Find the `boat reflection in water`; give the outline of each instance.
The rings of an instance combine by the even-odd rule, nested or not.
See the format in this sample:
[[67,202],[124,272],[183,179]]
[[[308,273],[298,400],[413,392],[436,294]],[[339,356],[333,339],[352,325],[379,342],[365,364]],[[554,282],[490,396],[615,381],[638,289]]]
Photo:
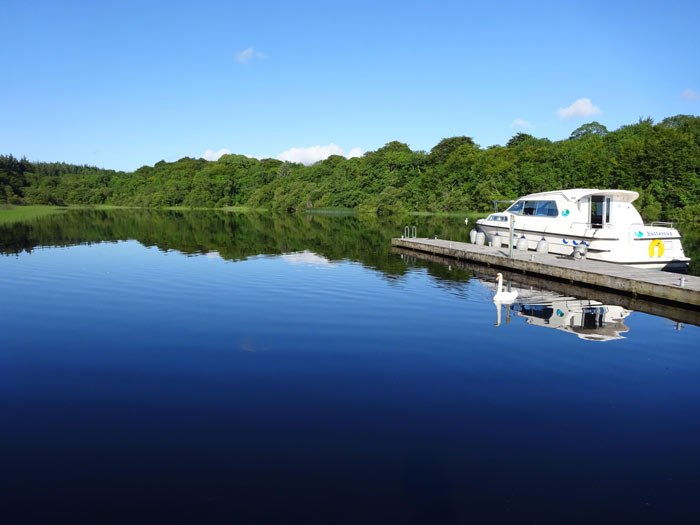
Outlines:
[[[506,322],[508,322],[511,312],[517,316],[525,318],[527,324],[556,329],[575,334],[582,339],[593,341],[611,341],[625,338],[624,334],[630,330],[623,322],[631,311],[620,306],[606,304],[593,300],[560,295],[554,292],[512,286],[511,288],[518,291],[518,298],[510,304],[495,303],[497,310],[497,317],[496,326],[501,325],[501,307],[506,306]],[[484,282],[489,288],[494,289],[494,284],[490,282]]]
[[619,339],[624,339],[624,334],[630,329],[624,324],[624,320],[631,312],[617,305],[607,305],[591,300],[581,300],[573,298],[562,298],[543,304],[514,304],[513,309],[517,316],[525,317],[528,324],[547,327],[574,333],[580,338],[593,341],[607,341]]

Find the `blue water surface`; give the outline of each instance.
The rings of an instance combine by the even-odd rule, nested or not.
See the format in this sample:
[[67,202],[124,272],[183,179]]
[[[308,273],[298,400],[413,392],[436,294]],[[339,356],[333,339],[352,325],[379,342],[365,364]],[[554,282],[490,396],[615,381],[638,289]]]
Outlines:
[[492,279],[454,278],[434,263],[413,264],[397,255],[387,256],[399,271],[384,271],[353,256],[331,258],[310,249],[229,259],[214,250],[189,253],[132,240],[40,247],[0,257],[0,499],[3,522],[142,522],[497,523],[589,523],[593,522],[690,523],[700,518],[700,328],[637,312],[628,313],[621,336],[601,343],[580,338],[574,332],[537,326],[512,310],[497,327]]

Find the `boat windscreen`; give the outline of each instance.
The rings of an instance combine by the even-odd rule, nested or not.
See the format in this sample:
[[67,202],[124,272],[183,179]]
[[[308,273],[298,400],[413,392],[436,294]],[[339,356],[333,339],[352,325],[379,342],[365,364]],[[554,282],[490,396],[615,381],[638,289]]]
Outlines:
[[533,200],[531,201],[518,201],[506,211],[518,215],[544,217],[557,217],[559,213],[557,205],[555,201],[539,201]]
[[518,215],[522,214],[523,204],[524,206],[524,201],[518,201],[506,210],[509,212]]

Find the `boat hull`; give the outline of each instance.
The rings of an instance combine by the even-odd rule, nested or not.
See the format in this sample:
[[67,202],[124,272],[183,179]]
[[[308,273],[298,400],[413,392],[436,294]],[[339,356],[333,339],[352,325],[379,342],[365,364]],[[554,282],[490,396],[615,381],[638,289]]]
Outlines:
[[[690,259],[684,256],[679,235],[675,233],[660,237],[637,238],[631,232],[620,232],[614,229],[602,230],[589,229],[578,231],[541,231],[525,228],[519,228],[516,221],[514,232],[514,248],[523,237],[527,240],[528,250],[535,250],[539,241],[543,238],[548,242],[549,253],[569,256],[573,255],[575,248],[582,244],[586,247],[586,257],[590,259],[642,268],[675,271],[683,271],[687,269]],[[510,246],[508,226],[504,223],[498,224],[484,219],[477,221],[477,225],[485,234],[489,244],[493,244],[497,234],[502,245],[506,247]]]

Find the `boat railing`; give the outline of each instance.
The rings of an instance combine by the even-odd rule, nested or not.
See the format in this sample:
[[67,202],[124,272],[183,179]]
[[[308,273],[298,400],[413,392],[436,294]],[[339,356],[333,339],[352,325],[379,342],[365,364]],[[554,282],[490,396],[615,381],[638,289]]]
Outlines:
[[[588,222],[574,222],[570,223],[570,229],[571,229],[575,226],[583,226],[587,229],[594,229],[592,223]],[[613,229],[616,227],[611,223],[607,223],[603,225],[602,225],[598,228],[594,228],[597,229]]]
[[514,200],[493,200],[494,208],[494,212],[497,213],[499,212],[498,205],[499,204],[501,204],[506,203],[511,204],[517,201]]
[[651,222],[649,226],[652,227],[662,227],[673,228],[675,224],[674,222],[654,221],[652,222]]

